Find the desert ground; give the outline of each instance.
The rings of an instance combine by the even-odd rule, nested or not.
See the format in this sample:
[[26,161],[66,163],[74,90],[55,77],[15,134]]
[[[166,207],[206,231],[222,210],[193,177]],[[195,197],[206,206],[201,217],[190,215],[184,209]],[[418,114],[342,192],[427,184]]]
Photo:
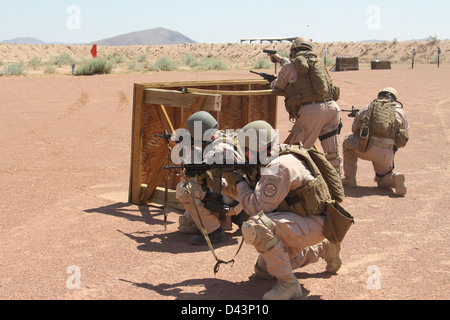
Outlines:
[[[157,205],[138,206],[128,203],[131,141],[133,84],[154,82],[239,79],[252,79],[256,77],[245,70],[198,72],[181,70],[172,72],[118,73],[88,77],[75,77],[68,74],[13,76],[0,76],[0,253],[0,300],[222,300],[258,300],[274,285],[274,281],[257,280],[253,276],[253,264],[257,254],[254,248],[245,243],[233,266],[223,265],[216,276],[213,272],[215,260],[207,247],[193,247],[186,242],[190,236],[177,232],[179,211],[170,210],[167,227],[164,232],[163,209]],[[358,188],[346,190],[347,198],[342,205],[355,216],[355,223],[344,240],[342,252],[343,266],[337,275],[326,274],[324,260],[295,271],[304,289],[300,300],[448,300],[450,296],[450,253],[448,243],[450,227],[447,209],[449,194],[450,66],[444,63],[440,68],[423,61],[412,69],[409,63],[394,63],[392,70],[371,70],[366,64],[359,71],[331,72],[335,84],[341,87],[340,108],[361,107],[374,98],[379,90],[387,86],[396,88],[405,107],[411,129],[411,139],[407,147],[399,151],[396,157],[396,170],[405,174],[409,194],[400,199],[389,191],[376,189],[374,179],[371,163],[360,162],[358,170]],[[234,255],[242,238],[233,232],[228,232],[228,242],[215,246],[219,259],[230,260]],[[287,137],[290,125],[281,97],[278,115],[281,137]],[[341,139],[350,134],[352,119],[342,113],[344,126]]]

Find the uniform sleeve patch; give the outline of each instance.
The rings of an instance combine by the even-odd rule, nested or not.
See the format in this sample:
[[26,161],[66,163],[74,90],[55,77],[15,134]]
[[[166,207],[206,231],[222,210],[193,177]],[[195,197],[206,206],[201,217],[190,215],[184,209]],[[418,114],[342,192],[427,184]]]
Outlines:
[[272,197],[276,195],[277,191],[277,187],[273,184],[267,184],[264,189],[264,194],[268,197]]

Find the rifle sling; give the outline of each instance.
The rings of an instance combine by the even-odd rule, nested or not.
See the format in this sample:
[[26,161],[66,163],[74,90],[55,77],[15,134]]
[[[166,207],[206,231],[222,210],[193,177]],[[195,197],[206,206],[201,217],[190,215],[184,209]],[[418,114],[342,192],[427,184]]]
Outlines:
[[237,251],[232,259],[228,261],[219,260],[212,245],[207,232],[205,228],[199,212],[197,206],[195,202],[195,199],[191,189],[190,190],[190,186],[188,186],[188,190],[192,198],[196,211],[197,216],[200,222],[201,227],[203,235],[213,256],[217,262],[214,267],[214,275],[215,277],[218,272],[221,264],[234,264],[235,260],[234,260],[240,251],[244,242],[242,237],[241,243]]

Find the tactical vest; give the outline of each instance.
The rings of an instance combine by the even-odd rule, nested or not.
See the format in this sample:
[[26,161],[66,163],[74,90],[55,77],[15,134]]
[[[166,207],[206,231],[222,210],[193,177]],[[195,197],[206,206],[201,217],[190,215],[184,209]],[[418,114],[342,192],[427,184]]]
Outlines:
[[378,99],[371,102],[372,114],[372,119],[370,128],[373,135],[377,137],[384,138],[395,139],[398,130],[400,129],[401,125],[396,118],[396,114],[397,102],[385,99]]
[[314,177],[315,180],[307,181],[303,187],[291,191],[279,206],[276,211],[285,212],[293,212],[303,216],[319,215],[325,213],[326,208],[328,203],[333,200],[341,202],[345,199],[344,191],[341,180],[336,171],[326,159],[324,155],[314,149],[305,149],[297,145],[280,145],[280,156],[288,154],[293,154],[305,163],[307,167]]
[[340,93],[340,89],[332,84],[332,80],[326,68],[321,60],[311,51],[300,51],[291,62],[295,64],[298,74],[298,81],[287,85],[285,89],[286,98],[285,102],[287,111],[289,112],[291,118],[295,118],[300,107],[304,104],[315,102],[319,102],[332,99],[336,101],[339,99]]

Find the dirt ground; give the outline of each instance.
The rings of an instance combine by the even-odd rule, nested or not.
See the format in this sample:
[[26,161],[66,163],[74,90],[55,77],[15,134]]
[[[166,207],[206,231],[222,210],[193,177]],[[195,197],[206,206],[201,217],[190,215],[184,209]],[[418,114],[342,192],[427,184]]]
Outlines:
[[[127,203],[129,182],[131,145],[132,93],[134,83],[185,80],[253,79],[247,71],[202,72],[180,72],[74,77],[66,75],[13,77],[0,77],[0,299],[99,300],[260,300],[275,282],[253,279],[253,264],[257,254],[253,247],[244,245],[233,266],[223,265],[215,277],[213,271],[215,261],[207,247],[192,247],[187,242],[189,236],[177,232],[179,212],[171,211],[166,232],[163,225],[163,212],[159,206],[137,206]],[[405,198],[396,198],[392,192],[375,189],[374,174],[370,163],[360,162],[358,173],[359,188],[346,190],[347,198],[343,205],[355,216],[356,222],[342,245],[343,266],[338,275],[332,276],[325,273],[325,261],[320,261],[295,272],[303,285],[303,300],[446,300],[450,298],[450,255],[448,243],[450,227],[447,209],[449,194],[450,66],[417,65],[413,71],[407,64],[393,66],[392,70],[371,71],[367,66],[359,71],[331,73],[336,85],[341,87],[342,97],[338,104],[344,109],[366,105],[383,87],[392,86],[399,90],[400,100],[404,103],[411,127],[410,144],[396,155],[396,170],[406,175],[408,192]],[[218,257],[226,261],[232,258],[241,240],[240,236],[229,232],[227,243],[215,247]],[[282,136],[287,136],[290,123],[280,99],[279,122]],[[343,113],[344,128],[341,139],[350,133],[352,119]],[[80,282],[73,281],[80,274]]]

